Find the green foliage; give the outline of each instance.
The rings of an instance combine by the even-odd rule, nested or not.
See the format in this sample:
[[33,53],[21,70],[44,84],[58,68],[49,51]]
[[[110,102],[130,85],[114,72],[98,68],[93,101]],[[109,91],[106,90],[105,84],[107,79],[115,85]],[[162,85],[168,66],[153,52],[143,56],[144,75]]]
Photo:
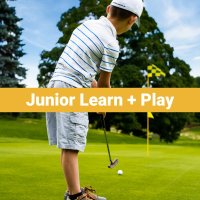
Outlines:
[[8,119],[15,120],[18,116],[19,118],[20,113],[15,112],[13,113],[7,113],[1,112],[0,115],[0,119]]
[[196,77],[195,79],[194,77],[194,87],[199,88],[200,88],[200,77]]
[[22,67],[20,63],[19,62],[19,58],[21,58],[24,54],[22,47],[25,45],[20,42],[22,42],[20,38],[23,29],[18,26],[18,24],[22,19],[18,18],[16,15],[15,8],[11,7],[8,5],[6,0],[1,0],[0,5],[0,58],[1,56],[0,63],[0,87],[24,87],[24,85],[20,83],[26,76],[26,69]]
[[[154,133],[158,133],[160,135],[160,139],[161,141],[163,140],[169,143],[169,142],[173,142],[173,141],[178,139],[180,135],[180,133],[183,128],[188,121],[188,113],[155,113],[154,116],[155,120],[150,121],[152,122],[151,123],[150,130],[154,132]],[[157,120],[155,119],[159,119],[160,120]]]
[[194,122],[196,122],[200,124],[200,113],[194,113],[194,119],[195,117]]
[[[196,88],[200,88],[200,77],[196,77],[195,79],[194,77],[194,87]],[[194,122],[200,123],[200,113],[194,113]]]
[[113,113],[112,115],[114,115],[109,118],[110,123],[114,126],[119,130],[120,130],[124,133],[128,133],[128,134],[132,132],[133,132],[134,129],[141,129],[141,125],[138,121],[136,117],[135,113],[123,113],[117,114]]
[[46,87],[49,81],[52,76],[53,72],[55,68],[56,63],[59,58],[59,57],[64,49],[65,48],[60,48],[56,47],[52,49],[51,52],[45,51],[44,50],[41,54],[41,59],[43,60],[39,65],[40,74],[38,74],[37,79],[39,83],[40,87]]
[[21,118],[25,118],[28,119],[26,118],[35,119],[43,119],[41,118],[45,117],[45,113],[33,112],[27,112],[25,113],[20,113],[19,116]]
[[[130,64],[126,64],[122,66],[124,67],[116,67],[112,74],[111,85],[116,88],[129,88],[129,87],[134,85],[134,87],[141,87],[141,85],[143,85],[145,81],[145,77],[143,75],[140,71],[140,69],[138,66],[134,66]],[[131,73],[131,78],[130,76]],[[132,78],[133,77],[135,78]]]

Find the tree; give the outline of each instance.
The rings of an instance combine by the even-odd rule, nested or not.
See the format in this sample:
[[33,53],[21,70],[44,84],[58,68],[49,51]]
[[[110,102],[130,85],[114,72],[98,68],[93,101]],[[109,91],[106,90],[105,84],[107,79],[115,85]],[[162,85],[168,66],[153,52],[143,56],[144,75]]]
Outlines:
[[16,13],[15,8],[9,6],[6,0],[1,0],[0,5],[0,55],[1,59],[0,60],[0,87],[24,87],[24,85],[20,83],[26,76],[26,69],[22,67],[19,61],[19,60],[24,54],[22,47],[24,46],[21,42],[20,38],[23,29],[18,26],[18,22],[22,20],[16,16]]
[[[200,122],[200,113],[193,113],[193,115],[192,122],[190,122],[195,124],[198,123],[199,126]],[[194,80],[194,88],[200,88],[200,77],[195,77]]]
[[196,77],[195,79],[194,77],[194,87],[199,88],[200,88],[200,77]]
[[161,141],[165,141],[168,143],[170,143],[179,138],[180,134],[180,132],[185,125],[189,118],[188,113],[155,113],[154,116],[155,118],[156,119],[151,121],[151,131],[155,132],[153,133],[157,133],[160,135],[160,139]]
[[[119,37],[120,45],[122,49],[118,61],[118,63],[112,75],[111,85],[118,88],[122,87],[127,88],[132,87],[136,87],[140,88],[146,86],[146,69],[148,65],[153,64],[157,65],[160,68],[166,73],[166,79],[154,77],[151,82],[152,87],[192,87],[193,83],[193,79],[190,75],[190,67],[183,61],[173,56],[173,48],[168,44],[167,44],[163,34],[159,29],[154,19],[148,15],[148,12],[144,9],[141,21],[141,25],[140,29],[136,31],[133,29],[122,36]],[[39,85],[42,87],[46,86],[53,72],[58,59],[70,37],[73,30],[82,22],[87,19],[94,18],[96,19],[105,14],[105,8],[112,1],[108,0],[93,0],[89,1],[85,0],[80,0],[80,6],[77,8],[72,8],[62,14],[60,21],[57,25],[59,30],[64,34],[59,38],[57,46],[50,51],[43,51],[41,55],[41,62],[39,66],[40,72],[38,76]],[[116,127],[127,133],[132,132],[137,134],[147,127],[145,121],[146,115],[142,113],[113,113],[108,115],[107,119],[108,129],[112,126]],[[170,130],[170,136],[169,138],[166,134],[161,137],[168,137],[167,141],[172,141],[177,138],[177,134],[182,128],[187,121],[187,117],[181,119],[180,125]],[[162,126],[163,129],[167,128],[166,118],[169,119],[172,127],[176,125],[177,121],[175,119],[181,116],[173,112],[174,118],[167,113],[164,113],[165,118],[159,118],[159,122]],[[156,130],[156,133],[161,135],[163,132]],[[169,72],[174,71],[173,74]]]

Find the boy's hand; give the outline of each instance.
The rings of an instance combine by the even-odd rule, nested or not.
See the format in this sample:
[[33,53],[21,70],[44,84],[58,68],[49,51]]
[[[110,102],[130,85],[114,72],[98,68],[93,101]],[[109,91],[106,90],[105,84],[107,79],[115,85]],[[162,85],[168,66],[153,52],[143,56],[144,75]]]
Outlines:
[[94,79],[91,84],[91,88],[97,88],[97,81]]
[[97,114],[102,115],[103,115],[103,118],[107,117],[106,116],[106,112],[97,112]]

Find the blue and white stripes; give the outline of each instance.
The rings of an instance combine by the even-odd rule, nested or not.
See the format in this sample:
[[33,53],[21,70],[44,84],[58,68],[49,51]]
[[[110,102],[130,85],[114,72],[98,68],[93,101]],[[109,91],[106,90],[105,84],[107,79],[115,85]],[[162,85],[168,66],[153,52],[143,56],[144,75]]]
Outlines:
[[102,16],[99,20],[93,20],[87,21],[76,29],[74,31],[59,60],[53,76],[51,80],[60,80],[68,83],[75,87],[90,87],[92,81],[100,70],[108,72],[112,72],[112,71],[116,64],[116,61],[119,55],[119,45],[116,39],[116,31],[114,27],[108,19]]

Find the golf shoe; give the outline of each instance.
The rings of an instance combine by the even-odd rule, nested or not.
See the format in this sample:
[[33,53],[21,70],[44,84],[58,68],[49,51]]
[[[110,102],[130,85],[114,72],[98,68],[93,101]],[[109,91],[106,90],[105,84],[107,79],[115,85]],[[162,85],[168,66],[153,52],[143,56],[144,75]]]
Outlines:
[[[106,198],[104,197],[97,196],[95,190],[94,190],[90,187],[91,188],[86,187],[85,188],[81,188],[83,194],[81,196],[77,197],[77,199],[75,200],[106,200]],[[67,192],[64,197],[64,200],[70,200],[69,195]]]

